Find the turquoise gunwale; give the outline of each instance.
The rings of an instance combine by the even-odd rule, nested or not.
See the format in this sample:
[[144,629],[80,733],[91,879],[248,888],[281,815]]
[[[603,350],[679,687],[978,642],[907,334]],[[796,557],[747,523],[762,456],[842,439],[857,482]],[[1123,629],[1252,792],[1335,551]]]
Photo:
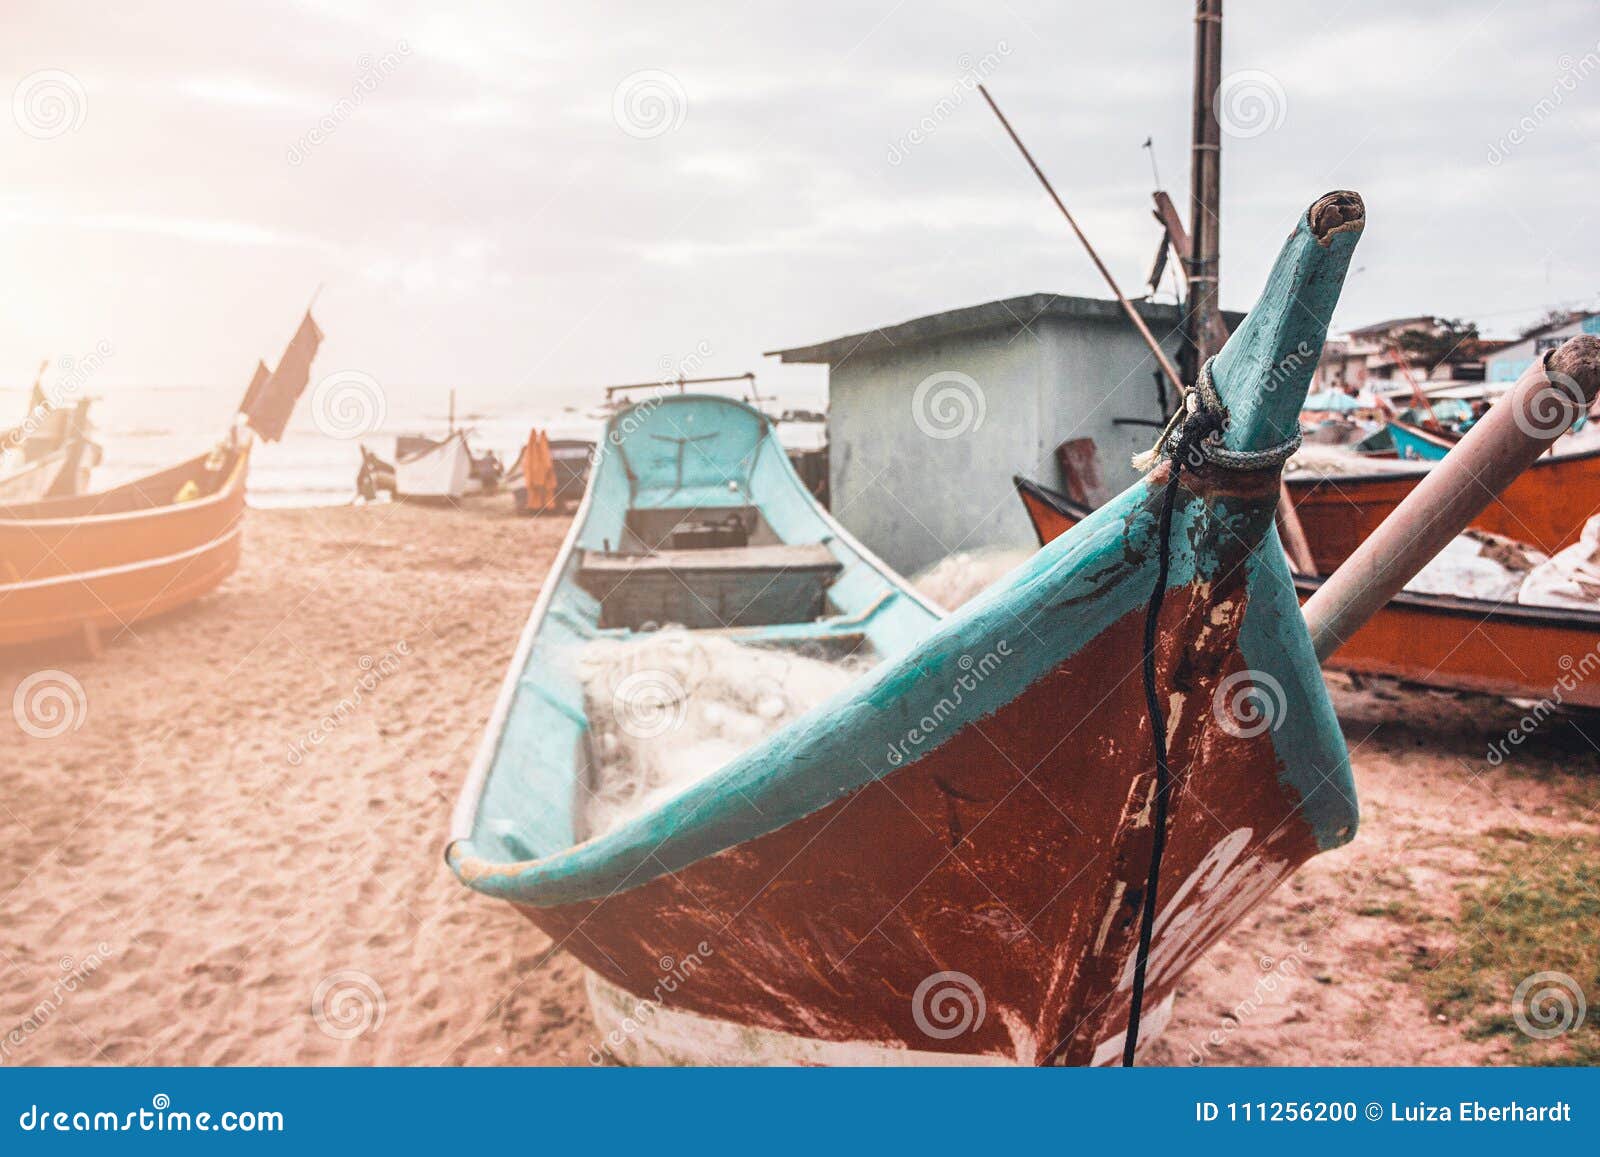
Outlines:
[[[730,399],[685,395],[640,404],[613,417],[572,533],[537,603],[458,808],[447,858],[461,879],[474,889],[520,903],[546,906],[604,897],[775,830],[915,761],[1013,699],[1147,600],[1155,574],[1155,488],[1142,479],[954,614],[942,617],[811,501],[759,414]],[[719,490],[760,508],[785,542],[826,542],[846,569],[834,593],[838,614],[807,628],[864,632],[883,662],[854,685],[656,809],[595,840],[575,842],[572,806],[582,773],[583,700],[567,651],[596,634],[597,607],[574,583],[576,548],[598,548],[629,507],[709,503]],[[1287,717],[1271,734],[1282,784],[1293,791],[1320,847],[1331,848],[1352,838],[1357,820],[1349,758],[1303,623],[1268,502],[1216,496],[1181,503],[1173,524],[1170,587],[1213,581],[1223,566],[1221,544],[1240,539],[1248,546],[1246,610],[1238,643],[1247,666],[1281,690]],[[1360,227],[1359,223],[1318,239],[1303,215],[1275,265],[1261,300],[1215,360],[1213,379],[1231,418],[1224,440],[1232,450],[1268,449],[1292,433]],[[951,686],[983,656],[1007,655],[953,713],[938,708]],[[910,758],[903,754],[904,737],[914,729],[922,737]],[[714,428],[736,433],[696,441]]]

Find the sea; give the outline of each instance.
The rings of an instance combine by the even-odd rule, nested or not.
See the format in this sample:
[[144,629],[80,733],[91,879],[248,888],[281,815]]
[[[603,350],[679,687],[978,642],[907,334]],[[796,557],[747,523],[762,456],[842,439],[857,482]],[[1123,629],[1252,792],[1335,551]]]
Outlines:
[[[247,499],[255,507],[339,506],[353,503],[362,445],[392,462],[396,436],[406,434],[443,435],[449,427],[448,391],[440,389],[434,402],[399,404],[387,399],[381,417],[355,414],[349,428],[339,421],[317,423],[309,397],[303,397],[280,443],[258,442],[252,453]],[[239,390],[200,386],[142,386],[94,390],[90,413],[93,439],[103,447],[103,459],[90,484],[96,490],[126,482],[205,451],[226,435],[238,402]],[[500,404],[487,409],[458,408],[455,425],[469,431],[469,443],[477,454],[493,449],[509,467],[536,425],[552,438],[599,439],[604,421],[596,409],[572,405]],[[28,387],[0,386],[0,427],[9,426],[26,416]]]

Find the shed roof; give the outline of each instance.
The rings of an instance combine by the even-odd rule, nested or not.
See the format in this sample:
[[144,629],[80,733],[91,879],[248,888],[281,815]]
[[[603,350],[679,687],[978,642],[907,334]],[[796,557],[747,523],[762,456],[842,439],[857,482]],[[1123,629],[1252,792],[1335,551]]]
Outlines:
[[[924,343],[935,339],[983,330],[1028,327],[1041,318],[1059,318],[1098,322],[1125,322],[1121,306],[1114,300],[1045,293],[1035,293],[929,315],[885,327],[823,341],[815,344],[770,351],[765,356],[776,356],[786,363],[815,363],[838,364],[852,356]],[[1142,317],[1154,327],[1174,328],[1182,322],[1183,312],[1177,305],[1137,301],[1134,305]],[[1231,328],[1242,320],[1243,314],[1225,311],[1223,316]],[[1166,334],[1158,328],[1158,337]]]

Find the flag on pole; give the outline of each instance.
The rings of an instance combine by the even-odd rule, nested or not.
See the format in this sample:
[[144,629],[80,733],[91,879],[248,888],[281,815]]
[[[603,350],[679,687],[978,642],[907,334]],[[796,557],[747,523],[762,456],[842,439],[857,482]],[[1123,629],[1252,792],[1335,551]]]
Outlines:
[[259,380],[265,365],[259,367],[240,409],[250,424],[264,441],[280,441],[294,406],[308,383],[311,364],[324,336],[308,309],[300,326],[289,343],[276,369],[263,380]]
[[263,360],[258,360],[257,366],[253,374],[245,395],[239,406],[239,411],[248,415],[252,410],[262,388],[270,377],[270,371]]

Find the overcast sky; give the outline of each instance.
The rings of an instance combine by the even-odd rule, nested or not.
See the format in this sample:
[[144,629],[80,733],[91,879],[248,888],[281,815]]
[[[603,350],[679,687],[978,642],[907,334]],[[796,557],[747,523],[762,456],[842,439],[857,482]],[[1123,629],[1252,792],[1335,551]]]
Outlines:
[[[1039,291],[1102,295],[1093,270],[969,84],[984,78],[1126,288],[1136,292],[1155,250],[1149,135],[1164,185],[1186,201],[1193,6],[1180,0],[734,3],[385,3],[333,0],[136,5],[10,0],[0,45],[0,87],[14,99],[0,130],[0,382],[25,381],[37,360],[112,345],[102,381],[242,386],[257,355],[275,357],[319,282],[318,318],[329,335],[317,371],[360,370],[395,388],[455,385],[476,396],[571,400],[598,383],[649,378],[686,359],[699,372],[761,371],[768,384],[820,385],[822,371],[775,368],[758,354],[999,297]],[[1370,220],[1336,323],[1347,327],[1398,314],[1466,315],[1503,334],[1556,303],[1596,303],[1600,289],[1600,225],[1595,218],[1600,89],[1600,14],[1591,0],[1542,3],[1228,0],[1224,55],[1230,98],[1223,158],[1222,295],[1226,307],[1247,308],[1294,216],[1323,191],[1347,186],[1365,195]]]

